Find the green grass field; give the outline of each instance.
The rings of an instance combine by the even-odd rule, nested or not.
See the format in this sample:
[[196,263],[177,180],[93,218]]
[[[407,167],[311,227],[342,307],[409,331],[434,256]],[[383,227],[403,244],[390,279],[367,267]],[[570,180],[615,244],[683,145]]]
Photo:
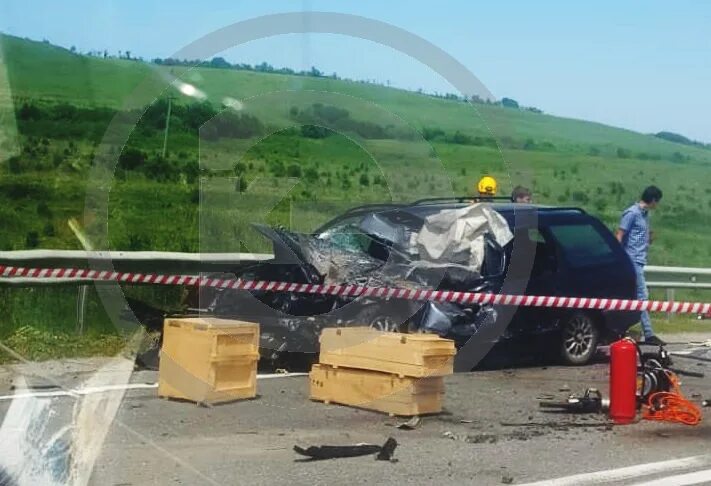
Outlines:
[[[711,150],[667,141],[653,136],[593,123],[485,104],[469,104],[376,85],[332,79],[216,69],[157,66],[136,61],[96,58],[79,55],[49,44],[0,35],[0,42],[10,93],[0,93],[2,159],[0,165],[0,249],[81,248],[66,223],[70,217],[84,218],[90,236],[108,231],[108,246],[120,250],[211,251],[269,251],[268,244],[249,227],[252,222],[278,223],[304,232],[357,204],[471,193],[477,180],[486,173],[496,176],[505,195],[516,184],[530,185],[539,204],[582,206],[614,229],[621,210],[635,201],[643,187],[653,183],[663,188],[666,197],[652,219],[656,235],[649,263],[659,265],[709,266],[711,262],[711,189],[708,185]],[[7,339],[26,327],[72,335],[75,310],[66,290],[0,289],[0,301],[9,312],[0,324],[0,339]],[[87,192],[98,184],[90,176],[95,156],[105,150],[120,163],[105,191],[109,199],[108,227],[101,219],[85,213]],[[126,130],[127,141],[100,143],[114,116],[136,108],[144,109],[160,96],[135,128]],[[174,75],[205,93],[211,108],[167,86]],[[167,156],[162,158],[165,97],[175,96]],[[104,335],[114,332],[95,300],[91,331]],[[305,131],[301,126],[327,125],[337,131]],[[142,85],[151,95],[136,98],[131,94]],[[679,297],[705,298],[705,294],[679,292]],[[15,138],[13,119],[16,115],[19,135]],[[233,105],[239,99],[238,113],[223,104]],[[54,322],[46,319],[48,309],[53,309]],[[242,132],[226,132],[234,124]]]

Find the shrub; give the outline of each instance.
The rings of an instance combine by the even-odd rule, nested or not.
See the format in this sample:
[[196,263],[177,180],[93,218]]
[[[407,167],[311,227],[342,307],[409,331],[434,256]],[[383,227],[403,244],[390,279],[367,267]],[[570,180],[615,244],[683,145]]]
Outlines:
[[602,198],[597,198],[594,202],[595,207],[598,212],[602,212],[606,209],[607,205],[607,203],[606,199]]
[[18,156],[13,156],[8,159],[8,168],[10,172],[14,174],[18,174],[22,172],[23,168],[20,157]]
[[513,99],[504,97],[501,101],[501,104],[503,107],[516,109],[520,108],[518,102]]
[[145,162],[142,168],[142,172],[149,178],[160,182],[173,181],[177,181],[179,178],[180,172],[174,163],[159,156],[151,157],[147,162]]
[[618,158],[625,159],[629,158],[631,157],[631,153],[629,150],[622,148],[618,148],[616,152]]
[[238,177],[235,183],[235,190],[238,192],[244,192],[246,191],[248,187],[248,183],[245,177]]
[[149,238],[145,235],[131,234],[128,237],[128,251],[135,251],[146,250],[150,249],[151,242]]
[[38,107],[32,103],[23,103],[19,109],[16,113],[17,118],[22,121],[29,120],[38,120],[42,118],[42,110]]
[[49,223],[46,223],[43,229],[43,232],[44,236],[51,237],[55,236],[56,232],[54,226],[51,222],[47,222]]
[[147,157],[146,153],[139,149],[129,147],[124,149],[120,155],[118,161],[118,167],[125,170],[134,170],[138,168],[144,164]]
[[51,218],[53,214],[51,210],[45,201],[42,201],[38,204],[37,209],[37,214],[42,217],[49,218]]
[[439,128],[423,127],[422,131],[422,135],[424,139],[430,141],[441,138],[445,138],[445,132]]
[[300,165],[296,164],[292,164],[288,166],[287,171],[287,176],[289,177],[300,178],[302,175],[302,170]]
[[247,168],[245,164],[241,162],[237,162],[234,167],[233,169],[235,174],[239,176],[245,172]]
[[286,169],[284,163],[280,160],[270,160],[268,164],[270,172],[276,177],[284,177],[286,174]]
[[369,186],[370,184],[370,180],[367,174],[364,173],[360,175],[359,181],[360,185],[365,186]]
[[330,131],[326,128],[320,126],[312,125],[301,125],[301,135],[306,138],[317,139],[321,139],[325,138],[330,135]]
[[588,196],[585,192],[581,191],[573,191],[571,197],[572,195],[572,200],[578,203],[586,204],[589,200]]
[[33,249],[38,247],[39,245],[39,236],[38,232],[34,231],[31,231],[27,233],[25,241],[25,247],[29,249]]
[[454,135],[450,138],[451,143],[457,144],[461,144],[465,145],[468,144],[472,144],[472,137],[469,136],[459,131],[456,131]]
[[304,175],[304,177],[309,181],[314,182],[318,181],[319,177],[318,171],[313,167],[309,167],[305,170]]

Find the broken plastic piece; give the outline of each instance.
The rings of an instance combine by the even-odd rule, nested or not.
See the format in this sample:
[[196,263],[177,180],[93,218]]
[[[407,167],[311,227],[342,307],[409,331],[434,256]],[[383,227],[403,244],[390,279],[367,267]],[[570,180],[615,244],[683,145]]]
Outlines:
[[312,446],[305,449],[298,446],[294,446],[294,451],[301,455],[311,458],[313,460],[321,460],[337,458],[359,457],[360,456],[370,455],[381,451],[381,446],[369,444],[345,446]]
[[405,422],[401,423],[396,426],[396,428],[403,430],[413,430],[420,426],[421,420],[422,419],[418,416],[414,416],[409,420]]
[[312,460],[322,460],[338,458],[359,457],[378,453],[377,460],[391,460],[394,451],[397,446],[397,441],[390,436],[383,446],[368,444],[360,444],[349,446],[312,446],[304,449],[298,446],[294,446],[294,451],[301,455],[308,457]]
[[390,437],[387,440],[376,457],[377,460],[391,461],[395,450],[398,444],[394,438]]

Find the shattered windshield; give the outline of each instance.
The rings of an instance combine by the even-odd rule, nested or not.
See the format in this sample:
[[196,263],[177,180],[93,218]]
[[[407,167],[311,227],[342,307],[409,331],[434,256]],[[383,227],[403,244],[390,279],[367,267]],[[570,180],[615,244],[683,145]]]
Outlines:
[[374,239],[360,230],[355,223],[348,223],[335,226],[321,233],[318,238],[329,243],[337,248],[348,251],[358,251],[367,253]]

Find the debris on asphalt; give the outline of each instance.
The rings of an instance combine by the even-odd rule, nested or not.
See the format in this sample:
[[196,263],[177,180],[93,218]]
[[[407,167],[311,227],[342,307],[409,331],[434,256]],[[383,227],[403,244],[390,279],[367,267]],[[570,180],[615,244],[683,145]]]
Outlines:
[[[20,389],[33,390],[44,390],[57,389],[61,388],[57,385],[55,384],[37,384],[33,385],[29,384],[22,388]],[[19,388],[17,388],[14,384],[10,386],[10,391],[14,391]]]
[[313,460],[322,460],[338,458],[342,458],[357,457],[375,454],[381,452],[381,446],[370,444],[360,444],[349,446],[311,446],[304,449],[296,445],[293,448],[294,451]]
[[463,435],[455,434],[450,431],[446,431],[442,434],[443,437],[467,443],[476,444],[488,443],[491,444],[497,443],[499,438],[497,435],[485,433],[480,434],[468,435]]
[[398,444],[395,438],[389,437],[386,441],[377,455],[376,460],[388,461],[392,461],[394,452]]
[[528,431],[521,430],[513,432],[504,437],[510,440],[514,440],[525,441],[530,439],[534,437],[539,437],[545,435],[543,431],[535,429]]
[[560,392],[566,392],[571,391],[571,388],[566,384],[562,386],[559,389]]
[[421,423],[421,417],[417,416],[414,416],[409,420],[405,422],[397,424],[396,428],[403,430],[413,430],[419,427]]
[[305,448],[295,445],[292,449],[297,453],[310,459],[307,460],[323,460],[339,458],[361,457],[378,453],[377,459],[391,461],[394,451],[397,446],[397,441],[391,437],[386,440],[383,446],[371,444],[359,444],[348,446],[332,446],[328,445],[316,446],[312,446]]
[[567,430],[570,428],[604,428],[607,430],[612,430],[613,424],[609,422],[569,422],[552,421],[548,422],[536,422],[522,423],[500,422],[500,425],[506,427],[521,427],[544,428],[551,428],[561,430]]
[[514,479],[512,476],[508,475],[503,475],[501,480],[502,484],[513,484],[514,480]]
[[498,436],[491,434],[484,433],[480,434],[472,435],[467,435],[464,442],[478,444],[484,443],[488,443],[493,444],[498,442]]

